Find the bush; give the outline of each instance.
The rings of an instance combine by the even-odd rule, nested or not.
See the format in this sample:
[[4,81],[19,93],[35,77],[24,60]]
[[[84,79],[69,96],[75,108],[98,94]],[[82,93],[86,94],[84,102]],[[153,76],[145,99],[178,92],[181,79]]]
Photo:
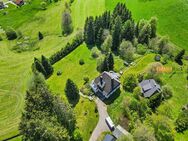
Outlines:
[[85,77],[82,79],[86,82],[84,82],[85,84],[89,82],[89,77]]
[[94,58],[98,58],[100,56],[100,52],[97,47],[93,47],[95,48],[92,48],[91,53],[92,51],[92,57]]
[[188,130],[188,109],[183,111],[179,114],[179,115],[177,119],[175,125],[176,123],[176,128],[175,128],[177,132],[185,132],[183,131]]
[[123,86],[124,90],[126,90],[130,92],[133,92],[134,88],[137,86],[138,82],[136,76],[132,74],[131,74],[127,76],[126,76],[124,80]]
[[3,39],[0,35],[0,41],[4,40]]
[[38,35],[38,39],[41,40],[43,39],[43,34],[39,31]]
[[79,62],[80,65],[84,65],[85,63],[83,59],[80,59]]
[[141,88],[139,87],[135,87],[133,91],[133,97],[138,100],[140,100],[140,96],[142,95],[141,90]]
[[46,10],[47,4],[45,1],[41,2],[40,5],[42,10]]
[[57,73],[57,77],[58,76],[62,75],[62,71],[58,71]]
[[162,100],[162,94],[161,93],[157,93],[155,94],[151,97],[150,97],[149,102],[149,106],[154,112],[156,109],[160,104]]
[[166,85],[167,86],[163,86],[162,89],[162,94],[165,99],[168,99],[172,97],[173,95],[173,93],[172,88]]
[[17,34],[15,30],[13,28],[9,28],[5,30],[6,35],[8,40],[13,40],[17,38]]
[[144,55],[147,51],[147,47],[141,44],[139,44],[138,43],[137,48],[136,50],[138,54]]

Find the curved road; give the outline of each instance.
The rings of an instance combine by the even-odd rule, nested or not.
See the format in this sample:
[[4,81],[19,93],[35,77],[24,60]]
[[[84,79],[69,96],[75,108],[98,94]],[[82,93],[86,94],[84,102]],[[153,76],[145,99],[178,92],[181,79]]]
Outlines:
[[104,104],[98,97],[95,101],[98,109],[99,116],[99,120],[97,124],[97,125],[92,133],[92,134],[89,141],[97,141],[98,137],[100,136],[102,132],[109,131],[110,131],[105,121],[105,118],[108,117],[107,108],[106,104]]

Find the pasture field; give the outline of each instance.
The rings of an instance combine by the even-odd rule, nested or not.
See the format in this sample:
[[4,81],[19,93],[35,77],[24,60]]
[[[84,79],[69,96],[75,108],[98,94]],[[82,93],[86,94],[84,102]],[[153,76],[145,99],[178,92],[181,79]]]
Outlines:
[[119,2],[126,2],[127,6],[131,11],[133,16],[136,20],[143,19],[149,19],[153,16],[157,17],[158,19],[158,33],[161,35],[165,35],[169,36],[170,39],[175,45],[185,49],[188,50],[188,22],[188,1],[186,0],[135,0],[116,0],[114,1],[110,0],[106,0],[105,7],[109,10],[113,9],[114,6]]
[[[38,32],[41,31],[44,36],[43,40],[35,44],[39,49],[35,51],[16,53],[10,50],[16,43],[16,41],[8,41],[5,39],[0,42],[0,123],[0,140],[10,137],[18,133],[18,126],[24,105],[24,99],[25,91],[27,87],[27,83],[31,73],[31,66],[34,57],[40,57],[42,54],[48,57],[63,47],[68,42],[72,40],[78,29],[83,27],[86,17],[92,15],[98,15],[107,9],[111,11],[118,2],[125,2],[125,0],[75,0],[71,7],[73,24],[74,26],[74,31],[70,36],[64,37],[61,36],[61,18],[65,0],[62,0],[57,3],[53,3],[47,7],[47,10],[40,10],[40,0],[33,0],[31,4],[26,5],[21,8],[15,8],[7,9],[8,14],[4,16],[1,10],[0,13],[0,24],[2,27],[6,27],[10,26],[15,28],[17,31],[21,31],[24,36],[29,37],[34,40],[38,40]],[[168,34],[171,40],[175,45],[188,50],[188,4],[186,0],[157,0],[144,2],[140,0],[126,0],[127,6],[133,12],[133,17],[137,20],[144,18],[148,19],[153,16],[157,16],[159,24],[158,27],[159,34],[164,35]],[[91,80],[99,73],[95,70],[97,62],[90,57],[90,50],[83,44],[72,53],[65,58],[54,65],[55,71],[54,75],[47,81],[54,93],[58,93],[65,101],[64,88],[66,80],[69,77],[74,80],[80,88],[83,84],[83,77],[87,75]],[[90,135],[88,131],[93,129],[97,122],[97,118],[94,112],[94,103],[92,103],[87,100],[81,98],[75,109],[78,122],[78,127],[84,132],[82,132],[84,139],[88,139]],[[186,76],[182,76],[182,82],[177,73],[171,78],[175,81],[169,81],[167,74],[163,76],[166,82],[175,87],[175,92],[174,96],[170,101],[170,103],[174,104],[174,118],[177,116],[180,106],[186,102],[187,92],[184,88],[177,86],[180,84],[185,84],[184,77]],[[129,69],[132,71],[142,70],[144,66],[150,63],[151,59],[147,59],[142,64],[138,64],[137,68]],[[183,135],[177,134],[175,139],[180,140],[188,137],[188,131]],[[121,67],[122,61],[117,59],[115,67],[118,71]],[[84,59],[86,65],[80,66],[79,64],[79,59]],[[58,70],[62,70],[63,74],[59,77],[55,76]],[[82,115],[87,111],[88,115],[86,116]],[[117,101],[121,100],[121,95],[117,100]],[[93,121],[91,125],[89,125],[91,120]],[[20,137],[15,139],[20,141]],[[88,128],[90,130],[84,130]],[[77,70],[73,68],[78,68]]]
[[[54,73],[47,81],[49,86],[52,91],[60,96],[65,100],[63,101],[67,101],[64,91],[67,79],[69,78],[72,80],[77,84],[78,88],[80,88],[84,85],[84,81],[83,78],[88,76],[90,81],[95,78],[98,74],[96,70],[96,59],[91,58],[91,51],[87,48],[85,44],[83,44],[65,58],[60,61],[54,65]],[[81,96],[79,102],[74,109],[76,114],[77,121],[77,125],[79,128],[83,137],[84,141],[89,140],[90,134],[97,124],[98,118],[97,114],[93,111],[95,111],[95,103],[91,102],[87,99],[83,99]],[[79,62],[80,59],[83,59],[85,63],[84,65],[80,65]],[[62,75],[60,76],[55,75],[58,71],[62,71]],[[87,112],[87,116],[83,114]]]

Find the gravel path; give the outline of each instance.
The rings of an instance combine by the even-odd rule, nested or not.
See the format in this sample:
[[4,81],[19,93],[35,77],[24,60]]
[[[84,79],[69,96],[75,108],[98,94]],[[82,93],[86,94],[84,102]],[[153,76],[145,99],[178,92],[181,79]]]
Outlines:
[[105,121],[105,118],[108,117],[107,108],[107,107],[98,97],[95,101],[97,105],[99,115],[99,119],[98,123],[96,127],[92,133],[92,134],[89,141],[97,141],[98,137],[100,136],[102,132],[106,131],[110,131]]

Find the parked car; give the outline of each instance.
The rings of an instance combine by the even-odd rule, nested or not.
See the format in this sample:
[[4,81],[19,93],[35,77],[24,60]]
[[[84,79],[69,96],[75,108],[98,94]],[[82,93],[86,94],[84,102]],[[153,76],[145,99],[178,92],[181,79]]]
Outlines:
[[108,118],[105,118],[105,120],[107,124],[111,131],[113,131],[115,128],[115,126],[113,122],[110,117],[106,117]]

